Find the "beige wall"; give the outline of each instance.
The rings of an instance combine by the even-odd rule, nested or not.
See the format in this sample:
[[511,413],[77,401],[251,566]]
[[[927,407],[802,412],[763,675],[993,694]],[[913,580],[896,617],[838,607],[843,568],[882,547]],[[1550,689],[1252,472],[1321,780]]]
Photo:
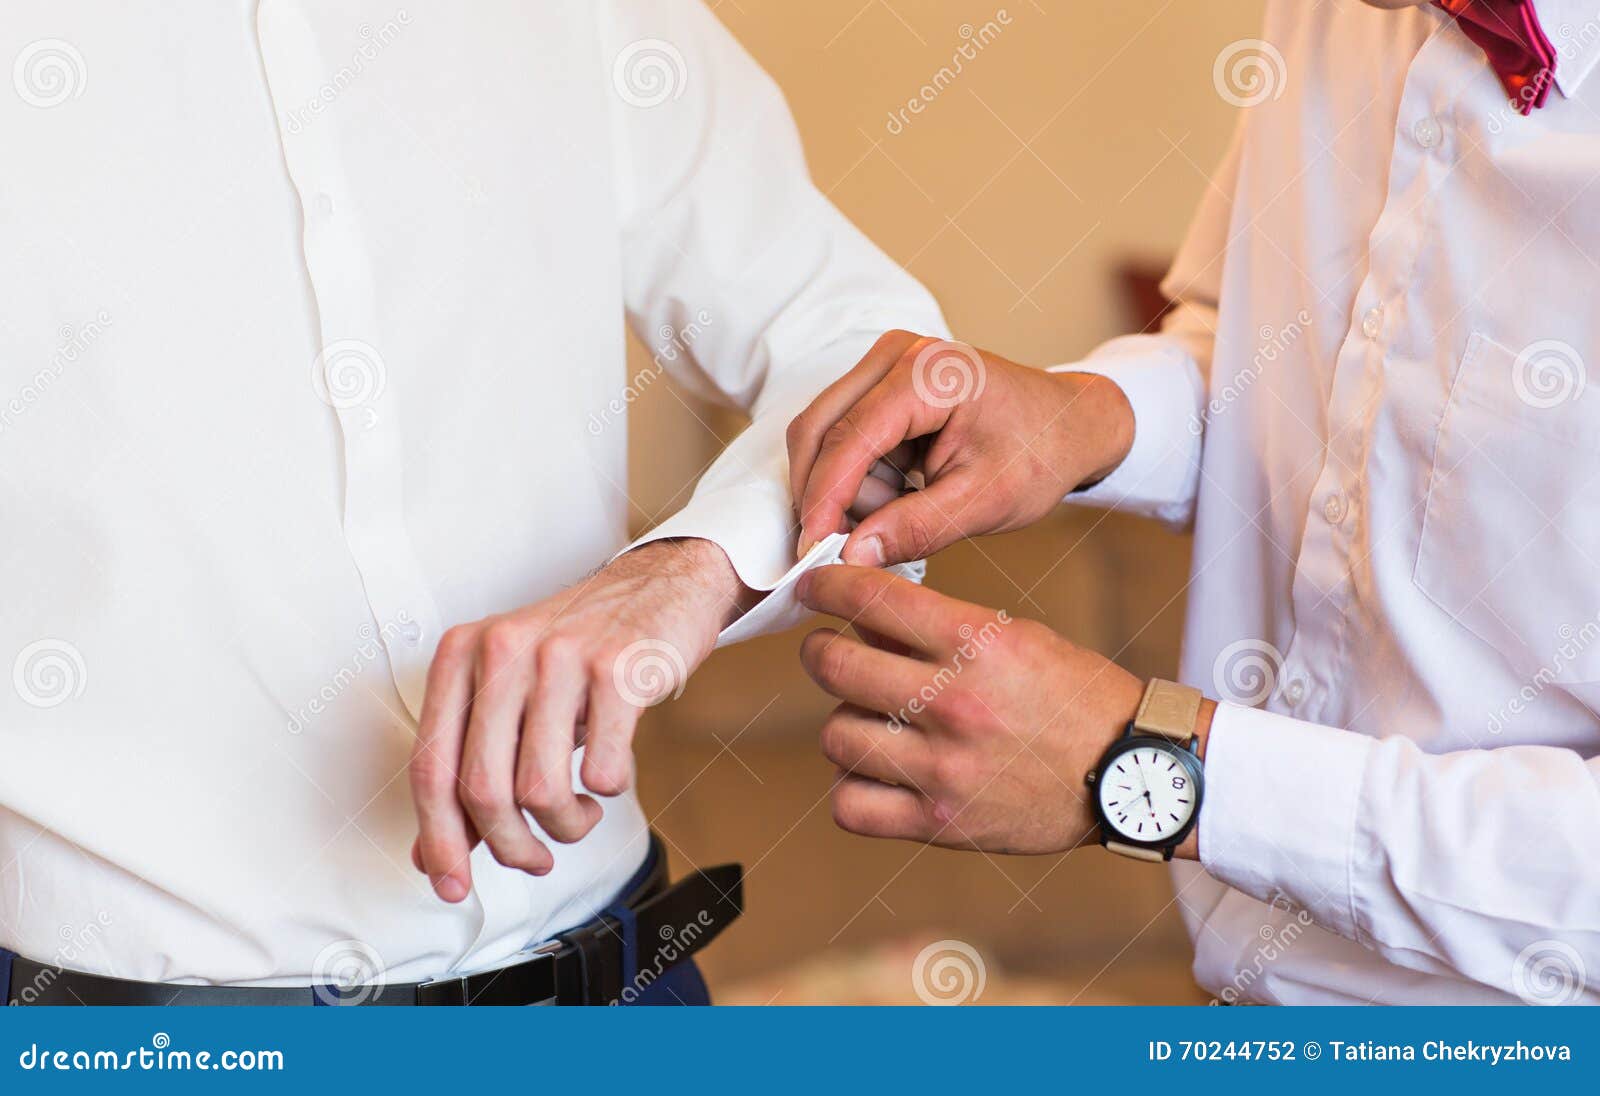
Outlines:
[[[721,0],[716,12],[787,91],[818,184],[846,214],[936,293],[959,337],[1041,366],[1071,359],[1129,323],[1113,267],[1128,260],[1170,258],[1232,126],[1232,111],[1212,89],[1212,64],[1225,45],[1256,32],[1258,1],[1186,3],[930,0]],[[716,948],[707,965],[719,981],[783,967],[803,956],[861,950],[883,939],[941,933],[969,941],[1007,969],[1075,972],[1090,1001],[1111,985],[1142,999],[1180,999],[1185,946],[1164,874],[1088,854],[1066,860],[989,858],[862,841],[833,831],[827,815],[828,768],[814,752],[815,729],[830,705],[799,671],[790,634],[717,654],[678,703],[651,712],[641,736],[642,785],[681,862],[739,857],[751,866],[752,915]],[[952,550],[933,563],[929,582],[948,592],[1041,619],[1142,674],[1174,670],[1188,542],[1132,521],[1076,512],[1026,532]],[[659,385],[635,406],[632,469],[637,523],[646,524],[674,508],[716,445],[701,419],[726,432],[738,425]],[[961,27],[993,24],[998,32],[924,111],[890,130],[889,120],[965,43]]]

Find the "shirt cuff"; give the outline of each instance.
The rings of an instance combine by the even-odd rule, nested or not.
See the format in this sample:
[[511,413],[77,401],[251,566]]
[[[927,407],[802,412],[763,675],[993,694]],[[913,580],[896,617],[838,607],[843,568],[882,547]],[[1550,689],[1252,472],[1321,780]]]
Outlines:
[[1308,911],[1320,925],[1347,938],[1359,940],[1353,902],[1351,870],[1358,804],[1373,740],[1350,732],[1305,722],[1258,709],[1220,703],[1213,720],[1204,758],[1205,788],[1199,823],[1199,851],[1205,870],[1225,884],[1268,903],[1285,899]]
[[[702,477],[687,506],[623,549],[623,553],[654,541],[672,538],[706,539],[723,548],[742,584],[770,595],[722,633],[718,646],[782,630],[811,615],[793,596],[793,585],[804,570],[836,561],[845,537],[840,535],[814,547],[804,562],[796,563],[799,529],[791,501],[786,435],[790,420],[809,405],[817,393],[861,359],[879,336],[875,332],[855,332],[773,375],[748,428],[732,441]],[[921,561],[892,568],[896,573],[919,582],[926,567]]]
[[1175,527],[1186,526],[1191,518],[1198,484],[1203,419],[1201,415],[1202,387],[1199,371],[1189,354],[1175,345],[1151,346],[1147,335],[1110,341],[1084,361],[1052,367],[1049,372],[1075,372],[1102,375],[1119,385],[1128,400],[1136,422],[1133,446],[1118,468],[1094,486],[1068,495],[1065,502],[1117,509],[1149,517]]

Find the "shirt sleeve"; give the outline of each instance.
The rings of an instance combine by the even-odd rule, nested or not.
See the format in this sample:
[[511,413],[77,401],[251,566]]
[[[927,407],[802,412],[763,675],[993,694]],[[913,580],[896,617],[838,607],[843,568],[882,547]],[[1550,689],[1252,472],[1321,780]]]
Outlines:
[[898,327],[943,337],[948,331],[933,297],[832,207],[810,180],[795,125],[776,86],[698,0],[621,0],[608,4],[603,56],[618,95],[613,112],[626,302],[630,326],[649,346],[668,336],[673,347],[656,359],[683,384],[744,409],[752,422],[705,472],[687,506],[631,546],[669,537],[705,537],[723,548],[746,586],[770,590],[794,564],[798,531],[790,498],[785,433],[789,423],[823,387],[853,366],[883,332]]
[[1557,747],[1519,746],[1430,755],[1402,736],[1377,739],[1268,712],[1224,704],[1218,707],[1207,746],[1199,847],[1205,870],[1230,886],[1265,902],[1286,897],[1309,912],[1319,925],[1377,951],[1394,964],[1432,974],[1453,974],[1528,1000],[1600,1001],[1600,964],[1600,859],[1594,855],[1593,836],[1600,831],[1600,761]]
[[1119,385],[1130,403],[1135,421],[1135,439],[1128,455],[1110,475],[1092,487],[1071,493],[1065,502],[1117,509],[1153,518],[1178,529],[1192,523],[1195,508],[1219,298],[1242,140],[1238,129],[1204,197],[1161,289],[1173,306],[1157,332],[1125,336],[1106,342],[1081,361],[1052,367],[1051,372],[1084,372],[1105,376]]

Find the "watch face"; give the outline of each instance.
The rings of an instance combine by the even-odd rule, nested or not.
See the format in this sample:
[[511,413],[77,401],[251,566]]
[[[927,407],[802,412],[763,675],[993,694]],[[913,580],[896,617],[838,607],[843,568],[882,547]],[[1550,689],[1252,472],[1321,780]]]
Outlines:
[[1128,740],[1128,748],[1108,755],[1097,780],[1096,793],[1104,823],[1118,838],[1141,844],[1164,844],[1173,840],[1193,819],[1199,800],[1193,755],[1174,744],[1159,739],[1137,738]]

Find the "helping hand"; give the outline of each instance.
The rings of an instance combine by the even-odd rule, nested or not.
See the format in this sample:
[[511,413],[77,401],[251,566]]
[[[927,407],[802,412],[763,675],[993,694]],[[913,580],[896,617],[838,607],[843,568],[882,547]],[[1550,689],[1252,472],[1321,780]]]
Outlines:
[[[876,509],[855,528],[844,551],[845,562],[874,566],[921,559],[965,537],[1020,528],[1041,519],[1072,490],[1110,474],[1131,448],[1134,426],[1131,408],[1116,383],[1091,373],[1046,373],[963,345],[892,330],[847,374],[819,395],[791,424],[788,434],[791,486],[801,520],[800,554],[827,535],[849,529],[848,515]],[[898,497],[871,474],[886,461],[902,472],[920,472],[925,488]]]
[[1094,839],[1096,826],[1083,777],[1130,721],[1143,694],[1143,683],[1105,658],[1066,641],[1043,625],[961,602],[883,572],[846,565],[813,570],[801,581],[801,599],[812,609],[840,617],[890,642],[880,647],[823,628],[805,637],[801,659],[814,681],[843,702],[822,726],[822,751],[844,772],[831,794],[835,821],[849,832],[996,852],[1041,853],[1065,851]]

